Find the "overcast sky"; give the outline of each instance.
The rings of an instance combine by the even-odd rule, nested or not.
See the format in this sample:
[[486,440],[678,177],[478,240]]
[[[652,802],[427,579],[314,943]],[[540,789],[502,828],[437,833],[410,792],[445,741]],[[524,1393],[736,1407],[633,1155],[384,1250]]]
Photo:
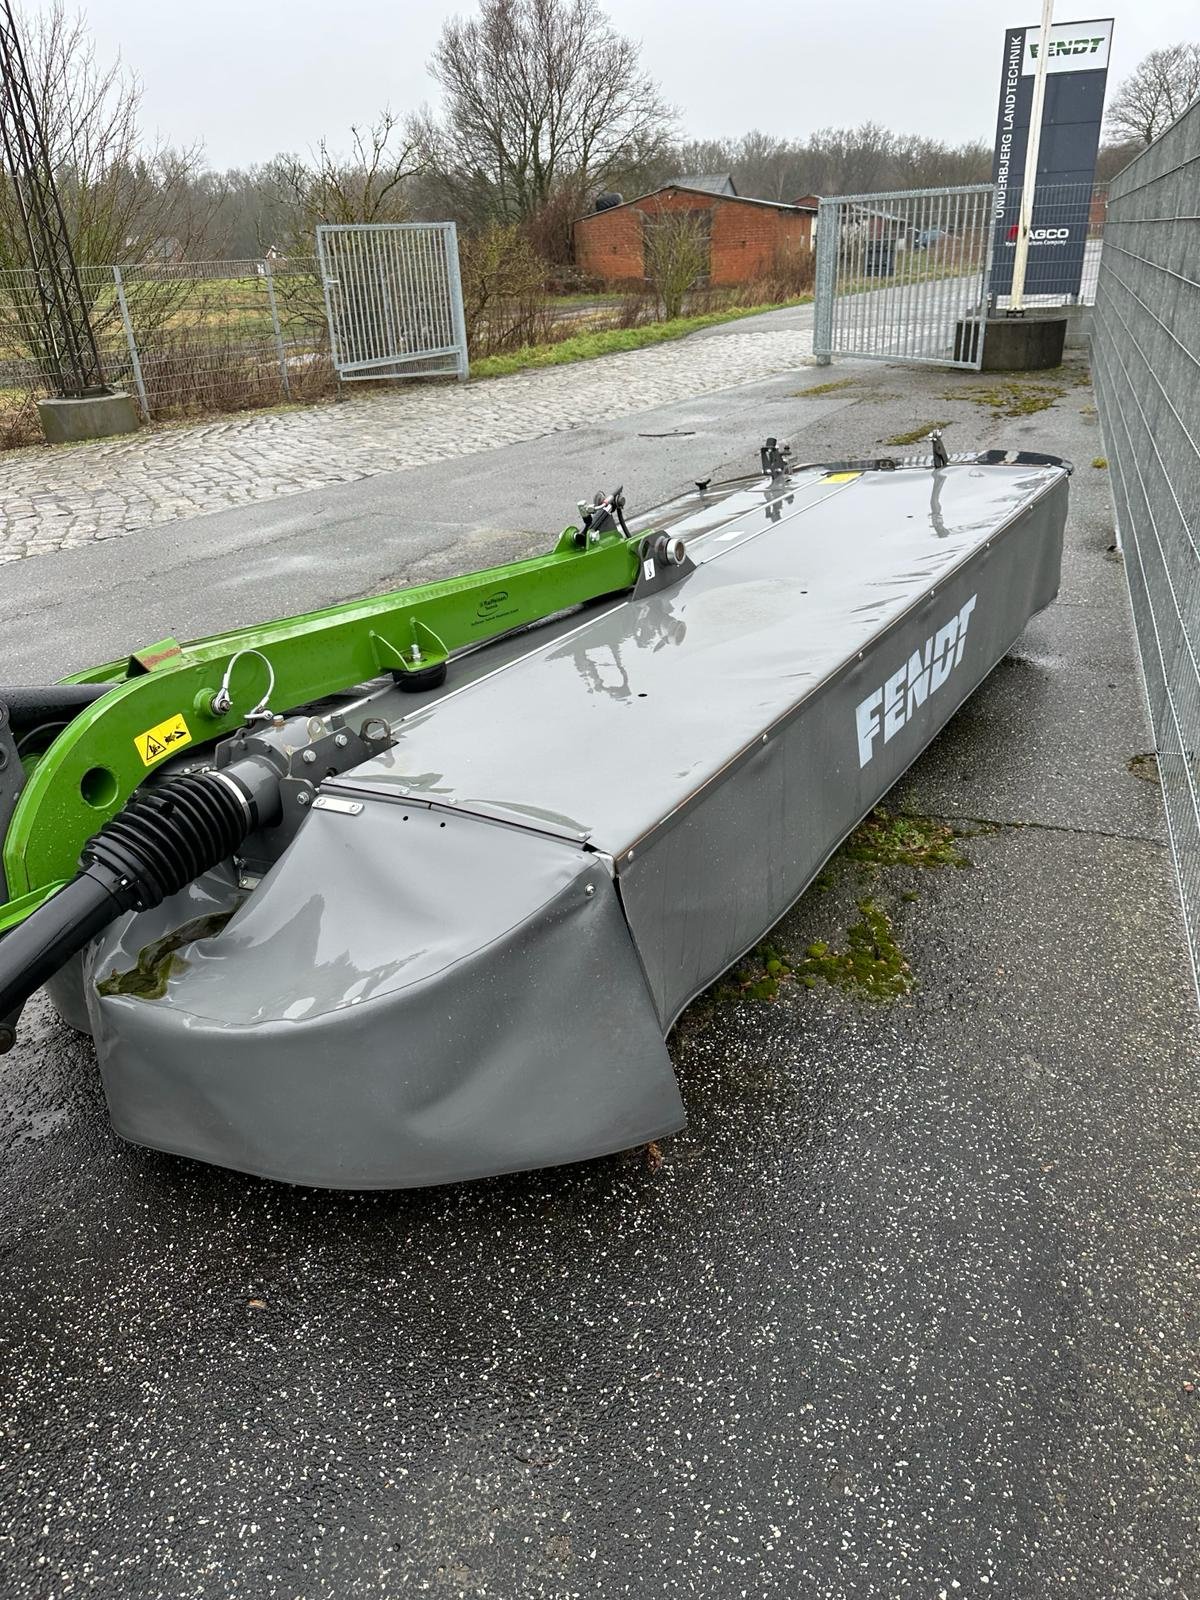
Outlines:
[[[682,130],[696,136],[736,135],[756,127],[777,135],[804,135],[819,127],[875,120],[896,129],[957,141],[993,135],[1005,26],[1038,22],[1041,7],[976,0],[837,0],[804,6],[772,0],[737,6],[730,0],[611,0],[608,10],[618,28],[643,42],[644,63],[679,110]],[[425,66],[444,17],[471,10],[470,4],[375,0],[89,0],[82,6],[103,52],[118,52],[143,80],[145,129],[174,144],[201,140],[214,167],[249,165],[282,150],[307,150],[323,132],[341,149],[349,126],[387,104],[403,113],[434,97]],[[1116,16],[1109,91],[1151,48],[1200,37],[1198,0],[1125,0],[1092,10],[1057,0],[1056,22]]]

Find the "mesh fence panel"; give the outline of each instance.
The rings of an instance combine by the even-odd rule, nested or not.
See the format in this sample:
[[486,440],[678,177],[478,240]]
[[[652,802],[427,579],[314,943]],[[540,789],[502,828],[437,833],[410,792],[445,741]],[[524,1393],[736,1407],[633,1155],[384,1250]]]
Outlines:
[[978,315],[983,301],[993,224],[991,185],[879,193],[823,198],[819,207],[814,351],[822,362],[835,355],[941,365],[977,366],[980,350]]
[[[84,268],[81,273],[107,381],[137,395],[145,415],[156,419],[311,398],[334,387],[321,282],[314,259],[289,258],[285,261],[229,261]],[[31,271],[0,272],[0,447],[41,438],[34,405],[51,390],[38,359],[36,281]]]
[[1200,454],[1200,112],[1199,102],[1115,179],[1111,186],[1092,331],[1093,374],[1171,836],[1194,970],[1200,971]]
[[[1035,191],[1025,282],[1025,305],[1032,307],[1072,303],[1093,304],[1096,296],[1101,248],[1107,209],[1107,188],[1088,184],[1040,183]],[[1007,308],[1023,189],[1016,185],[997,197],[997,221],[990,286],[996,307]]]

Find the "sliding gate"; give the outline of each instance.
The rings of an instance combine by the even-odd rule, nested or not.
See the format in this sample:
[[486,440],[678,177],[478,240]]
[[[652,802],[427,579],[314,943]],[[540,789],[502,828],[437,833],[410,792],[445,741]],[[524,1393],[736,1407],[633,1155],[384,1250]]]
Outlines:
[[994,191],[991,185],[838,196],[819,201],[814,332],[814,353],[822,366],[837,355],[978,369],[982,363],[984,318],[992,252]]
[[317,252],[322,277],[334,368],[342,380],[427,376],[468,376],[468,356],[455,224],[451,223],[322,225],[317,228]]

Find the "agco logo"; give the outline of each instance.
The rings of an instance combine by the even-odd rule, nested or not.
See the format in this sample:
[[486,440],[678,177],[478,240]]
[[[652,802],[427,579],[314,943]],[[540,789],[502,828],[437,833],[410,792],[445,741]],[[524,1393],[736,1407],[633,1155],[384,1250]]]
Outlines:
[[[1070,229],[1065,227],[1057,228],[1030,228],[1029,237],[1030,244],[1061,244],[1067,242],[1070,236]],[[1012,224],[1008,230],[1005,243],[1009,246],[1015,246],[1019,230],[1018,224]]]

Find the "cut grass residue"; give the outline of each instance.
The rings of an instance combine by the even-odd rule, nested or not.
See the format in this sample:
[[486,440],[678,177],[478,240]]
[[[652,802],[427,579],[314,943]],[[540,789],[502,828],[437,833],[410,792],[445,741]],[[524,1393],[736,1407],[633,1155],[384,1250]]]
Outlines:
[[882,442],[894,446],[905,446],[914,444],[929,437],[930,433],[936,430],[942,430],[951,425],[948,421],[931,421],[915,428],[908,432],[899,434],[887,439]]
[[826,941],[814,941],[799,960],[787,956],[770,943],[759,946],[745,965],[735,971],[725,991],[733,996],[763,1001],[776,998],[781,984],[789,980],[813,989],[821,980],[834,987],[850,990],[872,1000],[896,998],[908,993],[915,983],[908,963],[894,937],[892,923],[887,911],[874,900],[866,898],[857,903],[861,919],[847,930],[844,949],[833,949]]
[[[891,917],[879,900],[869,895],[856,903],[860,919],[847,929],[841,949],[821,939],[809,945],[801,957],[791,955],[769,940],[758,946],[715,990],[716,999],[775,1000],[783,983],[795,983],[811,990],[821,982],[877,1000],[892,999],[909,993],[916,982],[906,958],[895,937]],[[840,863],[856,864],[868,884],[882,868],[966,868],[972,864],[957,841],[996,831],[998,824],[978,823],[959,829],[933,818],[912,814],[892,814],[878,807],[855,831],[808,891],[819,896],[832,889]],[[898,896],[905,903],[918,899],[916,889],[907,889]]]
[[1067,388],[1061,384],[1029,383],[1014,381],[1002,381],[994,384],[965,387],[943,397],[949,400],[960,400],[992,408],[994,420],[1031,415],[1049,408],[1067,393]]
[[859,380],[851,377],[838,380],[833,380],[807,388],[792,392],[791,397],[800,398],[819,397],[857,386]]
[[1148,782],[1157,783],[1161,782],[1159,770],[1157,754],[1153,752],[1136,754],[1127,762],[1127,769],[1131,774]]
[[615,353],[640,349],[685,336],[695,331],[804,302],[812,296],[802,296],[795,300],[727,309],[628,329],[617,329],[576,335],[553,344],[524,347],[514,352],[482,358],[471,365],[471,378],[487,378],[510,375],[520,371],[576,362]]
[[1099,470],[1103,470],[1107,468],[1108,464],[1107,459],[1102,456],[1098,456],[1091,461],[1092,467]]
[[912,815],[892,815],[880,807],[864,821],[844,846],[844,857],[861,864],[882,867],[912,866],[929,868],[944,867],[964,868],[971,864],[955,842],[960,836],[948,825],[930,818]]
[[186,970],[188,963],[175,952],[189,944],[212,937],[224,927],[235,913],[231,911],[206,915],[188,922],[142,949],[133,968],[121,972],[114,967],[108,977],[96,984],[97,993],[103,996],[123,995],[148,1000],[164,998],[170,978]]

